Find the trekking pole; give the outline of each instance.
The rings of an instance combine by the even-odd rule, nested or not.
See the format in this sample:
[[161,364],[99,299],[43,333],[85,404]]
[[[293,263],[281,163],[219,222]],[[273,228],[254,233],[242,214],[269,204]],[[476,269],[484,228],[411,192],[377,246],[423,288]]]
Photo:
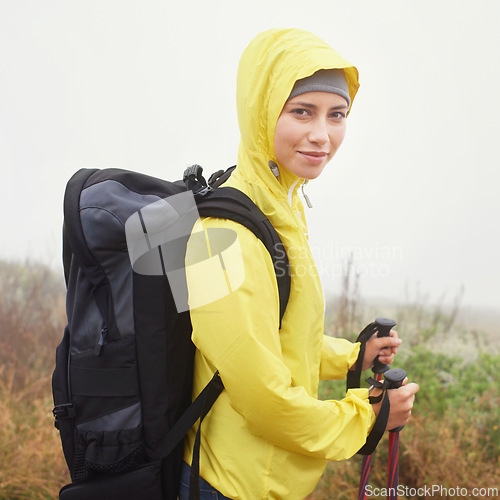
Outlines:
[[[362,461],[361,474],[358,495],[358,500],[366,500],[367,496],[365,492],[369,479],[371,467],[371,455],[364,455]],[[379,317],[374,321],[378,337],[385,337],[390,336],[390,330],[397,324],[394,320],[387,318]],[[380,381],[383,373],[388,371],[390,367],[381,363],[377,356],[372,367],[372,371],[376,376],[376,380]]]
[[[388,467],[387,490],[387,500],[398,500],[397,492],[399,476],[399,432],[404,426],[389,430],[389,444]],[[381,388],[383,392],[378,398],[386,402],[387,417],[389,416],[390,408],[388,390],[395,389],[401,386],[407,375],[405,371],[401,369],[393,369],[384,372],[384,382],[382,383],[373,379],[368,379],[376,387]],[[368,483],[370,470],[371,456],[368,455],[364,457],[359,493],[358,491],[358,500],[367,498],[365,490]],[[381,411],[383,411],[383,401]]]
[[[388,493],[387,498],[389,500],[398,500],[398,496],[397,492],[399,480],[399,431],[405,426],[401,426],[389,431],[389,444],[388,467],[387,489]],[[401,387],[403,382],[407,375],[405,371],[401,369],[393,369],[386,372],[384,375],[385,380],[389,382],[388,389],[395,389]]]

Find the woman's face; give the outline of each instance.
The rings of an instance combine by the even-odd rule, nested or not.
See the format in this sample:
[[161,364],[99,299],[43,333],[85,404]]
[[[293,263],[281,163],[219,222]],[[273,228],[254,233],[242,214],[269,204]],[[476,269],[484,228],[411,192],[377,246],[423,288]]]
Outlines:
[[278,164],[302,179],[313,179],[319,176],[326,165],[332,158],[340,146],[344,138],[346,129],[347,101],[339,95],[327,92],[308,92],[297,96],[286,102],[277,121],[274,138],[274,151]]

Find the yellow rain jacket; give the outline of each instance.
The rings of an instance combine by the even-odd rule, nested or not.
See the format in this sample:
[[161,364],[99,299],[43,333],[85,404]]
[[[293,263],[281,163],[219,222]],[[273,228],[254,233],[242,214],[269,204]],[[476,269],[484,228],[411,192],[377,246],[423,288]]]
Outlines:
[[[202,390],[215,371],[219,370],[225,388],[203,422],[201,444],[200,475],[224,495],[234,499],[302,499],[313,490],[323,472],[327,460],[342,460],[351,457],[362,447],[375,419],[366,388],[350,390],[342,401],[321,401],[317,399],[319,379],[344,379],[349,367],[355,363],[360,345],[323,335],[324,301],[319,277],[308,245],[305,219],[297,191],[303,181],[279,166],[279,180],[270,172],[269,161],[277,162],[273,147],[275,125],[295,81],[310,75],[320,69],[344,68],[352,102],[358,87],[357,70],[316,36],[300,29],[265,31],[251,43],[242,56],[238,72],[237,104],[241,138],[236,169],[227,183],[248,195],[268,217],[279,234],[287,250],[292,274],[290,299],[280,329],[278,293],[273,264],[265,247],[249,230],[232,221],[206,218],[195,227],[195,231],[206,231],[211,228],[225,228],[236,232],[242,260],[224,264],[227,294],[214,293],[218,298],[202,305],[219,284],[216,271],[201,270],[199,250],[191,237],[186,258],[186,263],[193,329],[192,337],[197,349],[195,361],[194,397]],[[185,461],[190,464],[196,428],[189,433],[185,450]]]

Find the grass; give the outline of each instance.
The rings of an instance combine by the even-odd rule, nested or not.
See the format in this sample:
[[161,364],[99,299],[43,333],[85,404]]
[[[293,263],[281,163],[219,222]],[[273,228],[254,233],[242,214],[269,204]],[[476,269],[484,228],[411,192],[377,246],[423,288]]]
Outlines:
[[[411,379],[417,381],[421,386],[409,425],[401,432],[400,463],[400,484],[410,488],[438,485],[449,488],[499,487],[500,447],[499,411],[500,401],[499,353],[493,349],[488,336],[476,328],[465,328],[456,320],[460,315],[458,299],[448,311],[442,306],[431,306],[416,298],[388,312],[398,319],[398,329],[405,334],[405,344],[398,355],[397,366],[406,369]],[[0,500],[34,499],[54,499],[62,485],[70,481],[57,432],[53,425],[51,383],[55,349],[61,338],[65,321],[63,282],[44,266],[34,263],[15,264],[0,261]],[[344,281],[344,292],[341,300],[329,304],[326,327],[329,334],[351,338],[380,312],[376,309],[362,303],[355,278]],[[356,499],[362,458],[357,456],[345,462],[330,462],[316,489],[308,498],[312,500],[327,499],[347,500]],[[370,484],[385,488],[387,473],[387,437],[384,437],[373,457]],[[344,383],[330,382],[321,385],[322,397],[342,398],[345,391]]]
[[[482,426],[476,427],[467,415],[462,412],[447,415],[438,421],[420,414],[416,411],[409,424],[400,434],[399,484],[410,492],[426,486],[430,488],[434,485],[449,489],[459,487],[471,491],[475,488],[499,488],[498,472],[499,468],[498,456],[492,456],[493,447],[498,449],[498,443],[494,446],[484,446],[484,435]],[[347,462],[329,462],[322,478],[316,489],[307,499],[312,500],[334,499],[339,500],[354,500],[358,498],[358,489],[361,467],[361,457],[356,456]],[[387,457],[388,439],[384,436],[372,458],[370,484],[375,488],[385,488],[387,479]],[[407,498],[419,498],[416,496],[399,496],[400,500]],[[495,404],[498,410],[498,398]]]
[[35,263],[15,264],[0,262],[0,470],[0,500],[29,499],[55,499],[61,486],[69,479],[61,449],[59,434],[53,425],[51,387],[51,374],[53,367],[55,347],[59,341],[64,323],[64,286],[47,267]]
[[53,425],[53,418],[51,413],[52,403],[50,393],[50,378],[46,376],[20,390],[14,390],[14,376],[6,377],[2,372],[2,383],[0,387],[0,441],[1,457],[0,478],[0,499],[55,499],[61,486],[69,480],[65,463],[62,456],[59,435]]
[[[400,434],[400,484],[410,488],[438,485],[448,488],[459,486],[470,491],[476,487],[499,488],[498,473],[500,462],[500,430],[499,426],[500,388],[500,376],[492,369],[500,363],[500,356],[482,355],[475,362],[462,365],[462,370],[457,371],[460,365],[458,358],[447,365],[433,365],[433,361],[441,359],[441,355],[425,351],[416,353],[400,365],[419,382],[421,389],[417,397],[410,423]],[[321,481],[309,499],[356,499],[361,468],[361,457],[357,456],[346,463],[329,463]],[[381,488],[386,486],[388,437],[384,436],[373,456],[370,485]],[[341,398],[344,389],[337,384],[325,383],[322,388],[322,397]],[[420,374],[413,358],[417,358],[419,364],[428,366],[450,374],[450,379],[441,380],[435,377],[432,369]],[[487,357],[484,378],[475,379],[476,372]]]
[[[400,432],[400,463],[399,484],[406,487],[410,493],[426,486],[436,485],[450,490],[457,487],[464,488],[470,492],[475,488],[491,488],[499,495],[500,441],[500,357],[497,338],[486,330],[459,323],[463,290],[459,291],[449,307],[428,304],[424,296],[419,294],[411,300],[408,296],[400,306],[360,307],[359,286],[353,276],[344,278],[342,296],[328,305],[325,329],[329,334],[354,340],[361,329],[383,311],[398,320],[397,330],[404,339],[394,366],[405,369],[411,381],[416,381],[420,387],[409,424]],[[362,457],[356,456],[346,462],[329,462],[322,478],[308,500],[330,499],[345,500],[357,499]],[[381,440],[372,458],[370,485],[380,488],[386,488],[388,435]],[[320,398],[341,399],[345,393],[345,381],[321,382]]]

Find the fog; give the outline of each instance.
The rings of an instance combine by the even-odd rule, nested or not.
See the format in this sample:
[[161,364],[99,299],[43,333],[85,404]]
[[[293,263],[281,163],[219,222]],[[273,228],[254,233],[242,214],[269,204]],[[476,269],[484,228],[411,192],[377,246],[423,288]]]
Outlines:
[[60,271],[62,199],[66,182],[79,167],[119,167],[177,180],[188,165],[199,162],[207,173],[235,164],[239,137],[235,101],[236,70],[241,53],[256,33],[272,27],[298,27],[317,33],[359,69],[361,86],[348,119],[348,131],[344,145],[319,179],[305,187],[314,207],[307,211],[310,239],[326,292],[339,293],[345,264],[351,260],[363,296],[400,301],[408,294],[425,293],[432,299],[452,302],[463,286],[462,304],[500,309],[499,231],[500,205],[497,192],[500,178],[497,150],[500,110],[499,3],[494,0],[468,1],[355,1],[317,0],[310,5],[298,0],[185,2],[112,0],[94,1],[15,0],[0,5],[0,198],[3,230],[0,258],[42,260]]

